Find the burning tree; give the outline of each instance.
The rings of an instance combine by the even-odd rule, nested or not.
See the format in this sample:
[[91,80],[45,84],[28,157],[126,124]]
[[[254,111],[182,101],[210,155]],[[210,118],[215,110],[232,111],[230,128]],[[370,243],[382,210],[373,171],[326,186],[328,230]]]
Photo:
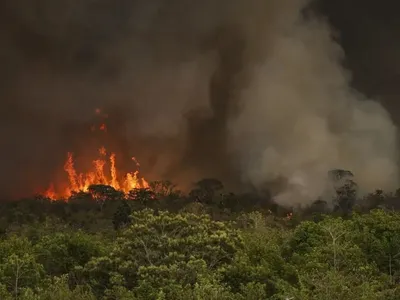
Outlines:
[[[64,167],[68,179],[66,183],[62,183],[63,188],[56,188],[53,182],[45,193],[45,196],[53,200],[60,199],[67,199],[75,192],[88,192],[93,194],[97,199],[103,197],[107,194],[105,187],[107,185],[109,190],[119,191],[127,195],[132,190],[137,189],[148,188],[149,184],[145,179],[139,176],[139,171],[140,165],[135,157],[130,158],[136,167],[136,170],[123,173],[117,169],[117,158],[114,152],[109,153],[105,147],[101,146],[98,150],[98,157],[92,161],[92,169],[86,172],[78,172],[75,166],[75,160],[73,152],[68,152]],[[99,126],[91,125],[91,131],[99,131],[105,134],[108,130],[107,124],[103,122]],[[108,115],[104,114],[98,108],[95,114],[107,119]],[[99,195],[99,189],[102,191]],[[100,185],[104,188],[99,188]]]

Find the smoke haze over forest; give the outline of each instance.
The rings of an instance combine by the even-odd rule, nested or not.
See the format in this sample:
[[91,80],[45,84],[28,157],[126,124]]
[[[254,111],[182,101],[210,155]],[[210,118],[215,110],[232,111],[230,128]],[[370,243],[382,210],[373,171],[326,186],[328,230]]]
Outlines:
[[[395,76],[400,74],[399,45],[395,38],[400,29],[400,24],[389,23],[390,17],[366,2],[356,1],[348,7],[340,0],[335,6],[328,1],[286,0],[206,0],[202,1],[164,0],[79,0],[5,0],[0,5],[0,37],[3,44],[0,48],[0,94],[2,113],[0,130],[3,142],[0,152],[2,160],[0,193],[6,195],[30,193],[50,182],[62,166],[66,151],[84,152],[96,140],[87,129],[95,117],[94,110],[100,108],[109,115],[110,138],[107,142],[119,152],[138,157],[143,172],[149,179],[169,179],[184,186],[202,177],[218,178],[230,185],[250,184],[256,187],[283,177],[292,183],[276,198],[281,204],[291,204],[313,200],[324,191],[328,170],[338,168],[352,171],[362,192],[377,189],[392,190],[398,187],[398,151],[395,113],[399,91]],[[379,17],[365,16],[374,11]]]

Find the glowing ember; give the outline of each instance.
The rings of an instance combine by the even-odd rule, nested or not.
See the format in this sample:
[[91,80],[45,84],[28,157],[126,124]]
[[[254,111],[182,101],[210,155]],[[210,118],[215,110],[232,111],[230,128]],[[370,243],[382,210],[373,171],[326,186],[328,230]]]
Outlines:
[[101,147],[99,150],[99,154],[102,156],[106,156],[106,152],[107,154],[105,147]]
[[97,108],[96,110],[95,108],[95,114],[98,115],[102,116],[104,118],[108,118],[108,114],[106,114],[102,113],[101,109]]
[[101,124],[99,128],[101,131],[105,131],[106,133],[107,129],[106,124]]

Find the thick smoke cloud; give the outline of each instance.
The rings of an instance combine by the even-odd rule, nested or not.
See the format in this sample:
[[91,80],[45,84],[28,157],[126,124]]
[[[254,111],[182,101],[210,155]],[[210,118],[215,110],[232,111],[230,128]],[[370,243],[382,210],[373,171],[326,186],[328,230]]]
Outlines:
[[82,126],[90,122],[94,108],[99,107],[116,114],[115,134],[122,143],[117,143],[121,152],[134,152],[141,162],[142,169],[151,179],[169,178],[184,186],[203,176],[220,178],[229,185],[248,184],[257,187],[285,176],[292,184],[276,197],[281,204],[293,204],[311,200],[323,192],[327,170],[334,168],[352,169],[362,190],[377,188],[393,189],[397,182],[397,157],[396,130],[385,110],[377,103],[367,99],[350,88],[349,75],[342,67],[343,51],[332,39],[331,30],[325,21],[305,13],[309,3],[305,0],[229,0],[183,1],[179,0],[129,1],[11,0],[0,3],[1,36],[4,43],[0,55],[3,68],[0,95],[6,112],[0,121],[2,134],[7,144],[1,151],[2,157],[8,157],[2,168],[2,190],[9,193],[28,192],[51,180],[55,169],[62,167],[65,152],[74,147],[83,148],[90,144]]
[[262,64],[253,69],[253,79],[250,86],[242,92],[243,107],[240,116],[232,121],[231,130],[234,145],[247,144],[247,149],[239,147],[245,176],[251,181],[260,184],[267,178],[274,179],[282,176],[289,179],[289,187],[285,192],[277,196],[277,200],[285,204],[304,203],[305,199],[314,199],[323,194],[327,186],[327,170],[339,168],[351,170],[354,174],[362,192],[369,192],[372,187],[392,190],[397,186],[397,148],[396,139],[397,131],[388,114],[378,103],[369,100],[350,88],[348,73],[340,66],[343,56],[341,48],[332,41],[330,28],[322,21],[301,19],[295,20],[285,34],[278,35],[272,44],[270,54]]

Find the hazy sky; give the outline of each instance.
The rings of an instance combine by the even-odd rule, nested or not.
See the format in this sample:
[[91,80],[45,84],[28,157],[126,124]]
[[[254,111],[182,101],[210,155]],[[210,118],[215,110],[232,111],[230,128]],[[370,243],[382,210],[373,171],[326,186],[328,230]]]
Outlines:
[[331,23],[340,32],[340,42],[346,53],[346,61],[354,76],[354,85],[368,95],[375,97],[380,98],[395,119],[397,124],[400,122],[400,88],[399,84],[400,80],[400,54],[400,19],[397,12],[400,8],[400,4],[397,0],[372,1],[352,0],[354,1],[338,0],[333,1],[325,0],[319,1],[320,11],[327,15]]
[[[397,1],[317,0],[312,2],[313,12],[305,17],[301,14],[311,6],[309,0],[206,0],[202,1],[162,0],[4,0],[0,2],[0,99],[2,107],[0,134],[3,140],[1,151],[2,162],[0,191],[10,194],[31,192],[51,181],[62,167],[66,151],[78,151],[91,146],[90,133],[85,131],[92,121],[94,108],[103,107],[116,113],[114,131],[116,152],[135,154],[141,160],[143,170],[151,177],[168,177],[186,184],[202,176],[213,176],[235,183],[246,181],[256,185],[283,175],[306,186],[305,197],[314,197],[321,189],[309,191],[308,185],[328,169],[337,165],[364,174],[360,179],[368,187],[392,187],[397,178],[392,167],[397,161],[396,131],[392,123],[400,124],[400,106],[397,102],[400,94],[400,21]],[[364,93],[368,99],[379,100],[388,112],[351,89]],[[315,141],[306,142],[310,134]],[[298,108],[289,113],[287,107]]]

